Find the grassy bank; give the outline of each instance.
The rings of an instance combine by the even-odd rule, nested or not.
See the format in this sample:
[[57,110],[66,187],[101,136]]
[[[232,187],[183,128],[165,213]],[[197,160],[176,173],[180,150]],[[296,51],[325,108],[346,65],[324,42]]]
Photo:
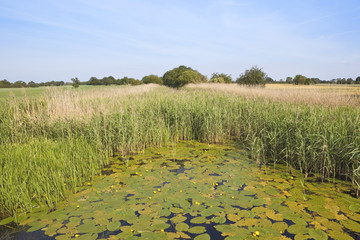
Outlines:
[[[48,205],[52,207],[62,198],[66,189],[76,190],[76,186],[84,184],[103,166],[109,162],[107,157],[116,152],[126,154],[139,151],[149,146],[161,146],[179,139],[192,139],[213,143],[222,141],[233,137],[248,144],[253,159],[260,163],[284,163],[301,171],[305,177],[318,173],[322,181],[338,178],[350,180],[356,189],[360,189],[360,109],[355,100],[348,104],[337,96],[341,104],[312,104],[306,100],[310,94],[304,94],[301,101],[291,101],[291,97],[284,98],[260,96],[252,93],[253,89],[243,89],[239,92],[221,90],[220,85],[208,85],[200,87],[175,90],[155,85],[133,87],[104,87],[75,90],[51,89],[39,98],[12,99],[5,102],[0,109],[0,202],[1,212],[12,214],[18,209],[27,211],[36,205]],[[255,90],[265,94],[267,89]],[[218,86],[212,90],[208,86]]]

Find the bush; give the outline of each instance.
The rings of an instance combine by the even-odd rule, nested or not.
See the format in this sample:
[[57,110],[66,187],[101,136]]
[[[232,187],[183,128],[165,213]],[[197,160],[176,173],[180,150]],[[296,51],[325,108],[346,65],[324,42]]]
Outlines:
[[212,83],[232,83],[232,80],[231,75],[228,75],[224,73],[213,73],[211,78],[210,81]]
[[256,66],[254,67],[253,67],[249,70],[247,70],[237,78],[236,82],[239,84],[248,85],[259,85],[264,86],[265,84],[265,80],[267,76],[266,73],[263,72],[262,69]]
[[149,76],[145,76],[142,78],[142,82],[145,84],[153,83],[161,85],[163,85],[163,81],[162,78],[155,75],[147,75]]
[[183,86],[189,83],[194,83],[207,82],[207,78],[203,75],[201,74],[197,71],[185,66],[182,65],[178,67],[166,72],[163,77],[163,81],[164,85],[171,87],[178,88]]

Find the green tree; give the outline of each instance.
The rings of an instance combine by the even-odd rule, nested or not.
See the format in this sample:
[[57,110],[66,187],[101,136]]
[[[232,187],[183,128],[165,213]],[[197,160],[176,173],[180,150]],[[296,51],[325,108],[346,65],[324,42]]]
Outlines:
[[238,84],[245,85],[254,86],[256,85],[265,86],[265,80],[267,76],[265,72],[263,72],[261,68],[259,68],[256,66],[255,66],[248,70],[247,70],[242,74],[240,74],[239,79],[238,77],[236,81]]
[[153,83],[161,85],[163,85],[163,81],[162,78],[152,74],[152,75],[145,76],[142,78],[142,82],[145,84]]
[[11,87],[11,83],[5,79],[3,80],[1,80],[0,83],[0,88],[7,88]]
[[292,84],[293,82],[293,78],[291,77],[287,77],[286,79],[286,83]]
[[266,83],[272,83],[275,81],[270,77],[266,77],[265,80]]
[[131,79],[125,76],[122,78],[117,80],[117,84],[120,85],[127,85],[131,84]]
[[358,76],[355,81],[356,84],[360,84],[360,76]]
[[72,83],[73,81],[72,85],[74,88],[78,88],[80,84],[80,82],[78,78],[77,77],[75,78],[71,78]]
[[306,77],[302,75],[299,74],[295,76],[293,80],[293,83],[296,85],[306,85],[307,81],[307,77]]
[[27,84],[23,81],[17,81],[12,84],[11,85],[12,88],[20,88],[25,87],[23,88],[27,87]]
[[101,85],[101,81],[97,78],[95,77],[91,77],[88,82],[89,85]]
[[352,78],[348,78],[346,81],[347,84],[354,84],[354,80]]
[[144,83],[140,82],[142,81],[137,79],[132,78],[130,78],[130,84],[133,85],[140,85]]
[[178,67],[173,69],[166,72],[163,77],[163,81],[164,85],[171,87],[178,88],[183,86],[189,83],[194,83],[207,82],[207,78],[201,74],[197,71],[185,66],[182,65]]
[[231,75],[228,75],[224,73],[213,73],[211,77],[209,82],[214,83],[232,83],[232,80]]

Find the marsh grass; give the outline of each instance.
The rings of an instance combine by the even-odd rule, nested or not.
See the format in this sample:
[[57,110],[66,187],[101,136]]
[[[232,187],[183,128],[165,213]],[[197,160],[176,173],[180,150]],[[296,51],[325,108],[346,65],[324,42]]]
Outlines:
[[1,211],[7,214],[13,214],[17,211],[30,211],[34,206],[47,205],[52,209],[63,197],[67,188],[75,192],[77,187],[86,183],[108,162],[108,157],[118,153],[124,155],[138,152],[150,146],[156,147],[165,145],[180,140],[197,140],[205,142],[216,143],[232,138],[246,143],[254,160],[261,164],[275,164],[283,163],[300,170],[305,178],[314,175],[320,176],[322,181],[332,181],[336,178],[352,181],[355,190],[359,191],[360,141],[360,109],[354,105],[336,104],[304,104],[308,99],[308,93],[304,93],[302,101],[293,101],[286,95],[281,102],[278,98],[264,97],[267,89],[247,89],[248,95],[238,93],[228,92],[230,88],[217,85],[190,86],[182,90],[175,90],[155,85],[132,87],[112,87],[90,88],[85,90],[63,89],[49,89],[43,96],[36,99],[23,98],[6,101],[0,109],[0,162],[0,201]]

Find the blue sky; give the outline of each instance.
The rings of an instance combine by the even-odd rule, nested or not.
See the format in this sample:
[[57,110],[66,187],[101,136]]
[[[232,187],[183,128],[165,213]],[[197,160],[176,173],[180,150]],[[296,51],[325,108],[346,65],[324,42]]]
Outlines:
[[360,1],[356,0],[179,0],[133,0],[129,1],[115,0],[0,0],[0,79],[6,79],[12,82],[19,80],[40,82],[45,81],[69,81],[73,77],[77,77],[82,81],[86,81],[93,76],[100,78],[111,75],[118,79],[124,76],[139,78],[149,74],[155,74],[162,76],[164,72],[180,65],[189,66],[209,76],[214,72],[231,73],[234,79],[241,73],[255,65],[261,67],[271,77],[277,80],[298,74],[325,79],[360,76]]

